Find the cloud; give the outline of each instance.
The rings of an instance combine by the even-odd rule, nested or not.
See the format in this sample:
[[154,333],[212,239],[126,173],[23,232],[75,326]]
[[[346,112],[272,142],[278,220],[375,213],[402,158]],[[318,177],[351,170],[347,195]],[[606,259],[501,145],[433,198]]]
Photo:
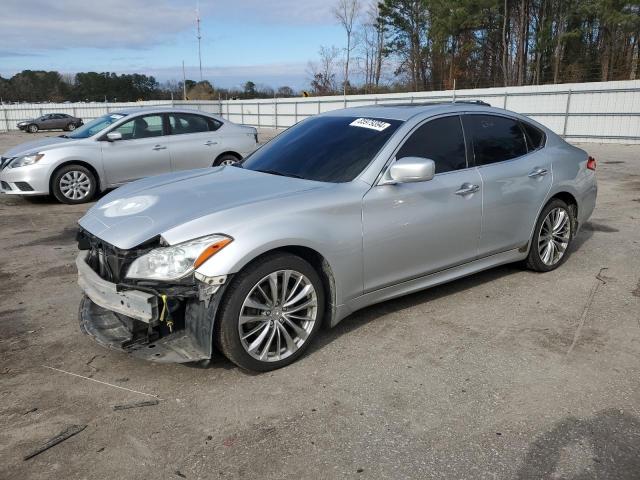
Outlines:
[[[4,49],[19,52],[65,48],[125,48],[134,49],[151,47],[167,41],[183,32],[194,29],[196,1],[161,0],[102,0],[98,1],[68,0],[2,0],[0,19],[0,32]],[[217,22],[238,21],[240,25],[247,22],[290,25],[327,24],[335,23],[331,13],[332,2],[328,0],[269,0],[203,1],[200,6],[202,21],[214,28]]]
[[4,49],[12,51],[27,53],[34,50],[86,47],[95,48],[139,48],[150,47],[188,28],[193,28],[194,10],[174,4],[152,0],[109,0],[93,1],[71,0],[31,0],[27,2],[14,0],[3,0],[0,18],[0,32]]
[[[307,86],[307,64],[302,62],[294,63],[279,63],[233,66],[217,66],[203,68],[203,77],[213,82],[215,86],[227,88],[234,87],[240,88],[246,81],[251,80],[256,83],[269,85],[274,87],[288,85],[294,88],[301,88]],[[182,79],[182,66],[175,67],[139,68],[128,70],[124,70],[120,73],[143,73],[153,76],[160,81]],[[197,80],[199,76],[198,66],[185,66],[186,78]]]

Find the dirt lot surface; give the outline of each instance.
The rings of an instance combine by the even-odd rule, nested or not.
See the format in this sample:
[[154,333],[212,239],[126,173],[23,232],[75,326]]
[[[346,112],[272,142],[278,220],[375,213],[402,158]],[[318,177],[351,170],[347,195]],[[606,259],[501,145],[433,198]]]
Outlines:
[[[46,199],[29,201],[0,195],[0,479],[294,478],[619,479],[640,479],[640,147],[591,145],[585,147],[598,158],[599,202],[590,222],[585,225],[565,266],[549,274],[535,274],[514,266],[502,267],[356,313],[331,331],[324,331],[313,349],[295,365],[269,374],[247,375],[222,358],[215,358],[208,366],[151,364],[102,348],[78,331],[77,312],[80,295],[75,276],[75,224],[88,206],[65,206]],[[25,462],[22,457],[71,425],[88,425],[82,432]],[[0,151],[31,136],[21,134],[0,134]],[[159,404],[116,411],[113,405],[157,399]]]

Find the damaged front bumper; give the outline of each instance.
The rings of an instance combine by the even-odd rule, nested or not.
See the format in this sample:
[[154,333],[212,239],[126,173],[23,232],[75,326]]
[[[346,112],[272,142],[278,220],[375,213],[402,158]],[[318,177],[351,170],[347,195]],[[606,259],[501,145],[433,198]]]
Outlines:
[[[76,260],[78,271],[78,282],[84,293],[79,309],[79,319],[81,330],[106,347],[123,351],[140,358],[160,362],[191,362],[211,358],[214,321],[219,302],[225,287],[224,278],[194,280],[193,288],[176,294],[169,286],[165,291],[160,285],[154,287],[116,284],[100,277],[87,262],[87,252],[80,252]],[[162,296],[168,299],[168,304],[163,303]]]

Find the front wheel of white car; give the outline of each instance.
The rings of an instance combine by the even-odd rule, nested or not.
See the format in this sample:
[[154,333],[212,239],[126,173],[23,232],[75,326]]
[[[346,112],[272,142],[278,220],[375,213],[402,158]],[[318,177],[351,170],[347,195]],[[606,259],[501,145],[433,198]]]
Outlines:
[[237,164],[239,161],[238,157],[232,154],[223,154],[214,161],[213,166],[216,167],[216,166],[231,165]]
[[55,172],[52,181],[52,191],[57,200],[63,203],[70,204],[79,204],[88,202],[93,198],[97,191],[97,180],[93,173],[86,167],[72,164],[64,166]]
[[283,367],[292,363],[300,357],[313,341],[320,327],[324,313],[324,291],[322,281],[313,267],[302,258],[288,253],[277,253],[258,260],[235,276],[226,292],[218,314],[216,332],[216,343],[223,354],[235,364],[246,370],[263,372]]

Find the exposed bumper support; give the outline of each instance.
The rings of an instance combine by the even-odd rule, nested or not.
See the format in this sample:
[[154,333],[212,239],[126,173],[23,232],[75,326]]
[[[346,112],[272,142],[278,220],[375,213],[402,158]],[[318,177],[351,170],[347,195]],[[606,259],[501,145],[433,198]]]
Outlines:
[[[136,290],[118,291],[116,284],[103,280],[85,261],[86,253],[81,253],[76,260],[79,275],[78,282],[85,294],[79,306],[79,322],[82,331],[93,338],[100,344],[106,347],[126,352],[134,356],[152,361],[181,363],[197,361],[211,358],[214,321],[220,300],[226,287],[223,283],[226,279],[216,278],[213,285],[203,284],[203,290],[179,301],[180,325],[173,333],[158,319],[158,298],[153,294]],[[206,294],[207,299],[199,298]],[[210,288],[212,293],[208,294]]]
[[116,284],[107,281],[101,278],[97,273],[93,271],[85,261],[86,256],[86,252],[81,252],[76,259],[76,264],[78,271],[78,284],[87,296],[96,304],[108,310],[148,323],[158,317],[158,302],[157,297],[149,293],[133,290],[129,290],[122,292],[117,291]]

